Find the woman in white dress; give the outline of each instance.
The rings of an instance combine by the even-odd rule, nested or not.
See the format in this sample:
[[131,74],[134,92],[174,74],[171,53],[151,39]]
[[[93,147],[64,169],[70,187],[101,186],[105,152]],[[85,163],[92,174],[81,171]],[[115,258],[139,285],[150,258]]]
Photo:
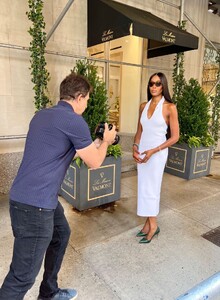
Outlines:
[[[166,76],[162,73],[155,73],[149,78],[147,93],[148,91],[148,102],[145,102],[140,105],[138,125],[134,140],[133,149],[133,157],[137,163],[138,179],[138,194],[137,213],[139,216],[146,217],[146,221],[142,229],[136,235],[143,238],[138,242],[143,243],[149,243],[155,235],[159,234],[160,230],[157,224],[157,216],[159,212],[161,186],[164,169],[168,153],[168,147],[177,142],[179,138],[179,127],[177,110],[175,104],[172,102],[169,91]],[[169,132],[169,138],[168,136],[167,132]]]

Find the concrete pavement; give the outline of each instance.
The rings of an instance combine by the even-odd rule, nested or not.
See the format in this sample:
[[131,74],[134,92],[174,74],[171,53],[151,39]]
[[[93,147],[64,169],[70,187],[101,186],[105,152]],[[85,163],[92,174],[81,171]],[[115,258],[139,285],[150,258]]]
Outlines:
[[[220,158],[213,158],[211,165],[211,176],[199,178],[189,181],[164,173],[161,198],[161,209],[158,219],[161,231],[158,238],[154,238],[150,244],[139,244],[135,235],[142,226],[144,219],[136,216],[136,202],[137,184],[136,171],[122,173],[121,188],[121,199],[113,204],[80,212],[76,211],[64,199],[60,198],[65,210],[72,232],[69,244],[59,277],[60,287],[72,287],[77,289],[79,294],[78,300],[173,300],[203,280],[220,271],[220,247],[205,239],[201,235],[220,226]],[[10,225],[7,196],[1,194],[0,199],[0,285],[2,282],[8,269],[11,258],[13,240]],[[36,299],[43,269],[41,271],[35,284],[26,296],[24,300],[31,300]],[[220,295],[215,299],[220,300]]]

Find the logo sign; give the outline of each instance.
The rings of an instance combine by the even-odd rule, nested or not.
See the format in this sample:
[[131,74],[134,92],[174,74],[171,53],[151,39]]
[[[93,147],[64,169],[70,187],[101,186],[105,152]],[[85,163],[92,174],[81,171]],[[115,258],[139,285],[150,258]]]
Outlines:
[[115,193],[115,165],[107,165],[96,169],[89,169],[88,178],[88,200],[93,200],[107,196],[112,195]]
[[110,29],[106,30],[105,30],[102,35],[102,39],[101,37],[102,42],[105,42],[113,39],[113,31]]
[[176,40],[176,37],[175,36],[172,32],[166,31],[165,30],[162,36],[162,41],[167,42],[165,43],[170,43],[174,44]]
[[71,198],[76,199],[76,168],[71,165],[70,164],[70,168],[67,171],[61,187],[62,191],[63,191],[71,197]]
[[174,170],[183,173],[185,172],[186,160],[187,155],[187,151],[184,149],[179,148],[175,147],[170,147],[169,150],[169,154],[168,159],[166,165],[166,167]]
[[193,173],[198,173],[202,172],[207,171],[208,167],[209,158],[210,154],[210,150],[209,149],[206,149],[202,150],[197,150],[195,156],[195,160],[194,169]]

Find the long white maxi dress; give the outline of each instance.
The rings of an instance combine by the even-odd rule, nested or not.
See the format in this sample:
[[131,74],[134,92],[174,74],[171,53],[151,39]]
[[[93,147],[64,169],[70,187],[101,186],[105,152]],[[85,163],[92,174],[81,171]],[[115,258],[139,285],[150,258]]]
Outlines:
[[[159,212],[161,186],[163,174],[168,154],[168,148],[157,152],[151,156],[149,160],[145,163],[137,164],[138,178],[138,190],[137,215],[146,217],[149,216],[157,216]],[[153,114],[149,120],[147,114],[148,110],[151,100],[146,104],[141,116],[140,120],[142,127],[142,133],[139,146],[139,152],[141,153],[145,151],[159,146],[166,141],[167,126],[168,127],[163,116],[162,112],[163,104],[165,100],[163,96],[157,105]]]

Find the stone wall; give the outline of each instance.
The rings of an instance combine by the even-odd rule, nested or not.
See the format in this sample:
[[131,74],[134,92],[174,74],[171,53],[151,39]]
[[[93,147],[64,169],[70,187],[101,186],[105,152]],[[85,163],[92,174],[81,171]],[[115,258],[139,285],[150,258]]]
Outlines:
[[[30,54],[27,50],[31,39],[28,30],[31,25],[26,15],[28,8],[28,1],[13,1],[1,0],[0,21],[0,40],[2,45],[9,45],[0,47],[0,99],[1,105],[0,136],[23,135],[27,133],[29,123],[34,114],[34,96],[29,67]],[[48,41],[46,51],[69,54],[69,56],[54,54],[46,54],[47,66],[51,79],[49,83],[49,96],[53,103],[57,103],[59,92],[59,85],[62,79],[73,69],[77,57],[87,57],[87,0],[74,1],[74,2],[56,30]],[[24,141],[20,140],[12,140],[7,145],[0,139],[0,192],[7,192],[16,173],[22,156]],[[220,17],[207,13],[207,0],[185,0],[185,10],[202,31],[214,42],[220,42],[219,38],[214,29],[218,28]],[[139,96],[125,98],[124,106],[126,109],[123,114],[121,129],[130,133],[120,133],[123,152],[131,151],[134,136],[131,132],[136,132],[136,123],[139,105]],[[179,12],[176,8],[156,0],[117,0],[120,2],[146,10],[171,23],[176,25],[179,19]],[[201,81],[201,77],[205,40],[194,26],[188,20],[187,31],[200,37],[199,50],[186,52],[185,64],[186,78],[195,77]],[[48,33],[66,5],[66,0],[53,1],[53,0],[45,1],[44,14],[46,25],[46,33]],[[148,60],[147,64],[149,68],[145,75],[146,76],[154,71],[153,66],[171,70],[173,65],[173,55]],[[173,72],[167,70],[170,88],[172,85],[171,78]],[[140,94],[146,95],[146,89],[144,85]],[[171,0],[173,4],[179,5],[179,0]],[[130,70],[126,74],[131,74]],[[135,85],[136,89],[140,87]],[[13,45],[21,48],[13,47]]]
[[127,133],[119,132],[120,140],[119,144],[121,145],[123,153],[124,152],[132,152],[132,145],[134,141],[134,134],[130,133]]
[[1,178],[0,183],[0,193],[5,194],[7,194],[9,191],[13,181],[17,173],[18,169],[20,165],[23,154],[23,152],[18,152],[14,153],[5,153],[0,155],[0,174]]

